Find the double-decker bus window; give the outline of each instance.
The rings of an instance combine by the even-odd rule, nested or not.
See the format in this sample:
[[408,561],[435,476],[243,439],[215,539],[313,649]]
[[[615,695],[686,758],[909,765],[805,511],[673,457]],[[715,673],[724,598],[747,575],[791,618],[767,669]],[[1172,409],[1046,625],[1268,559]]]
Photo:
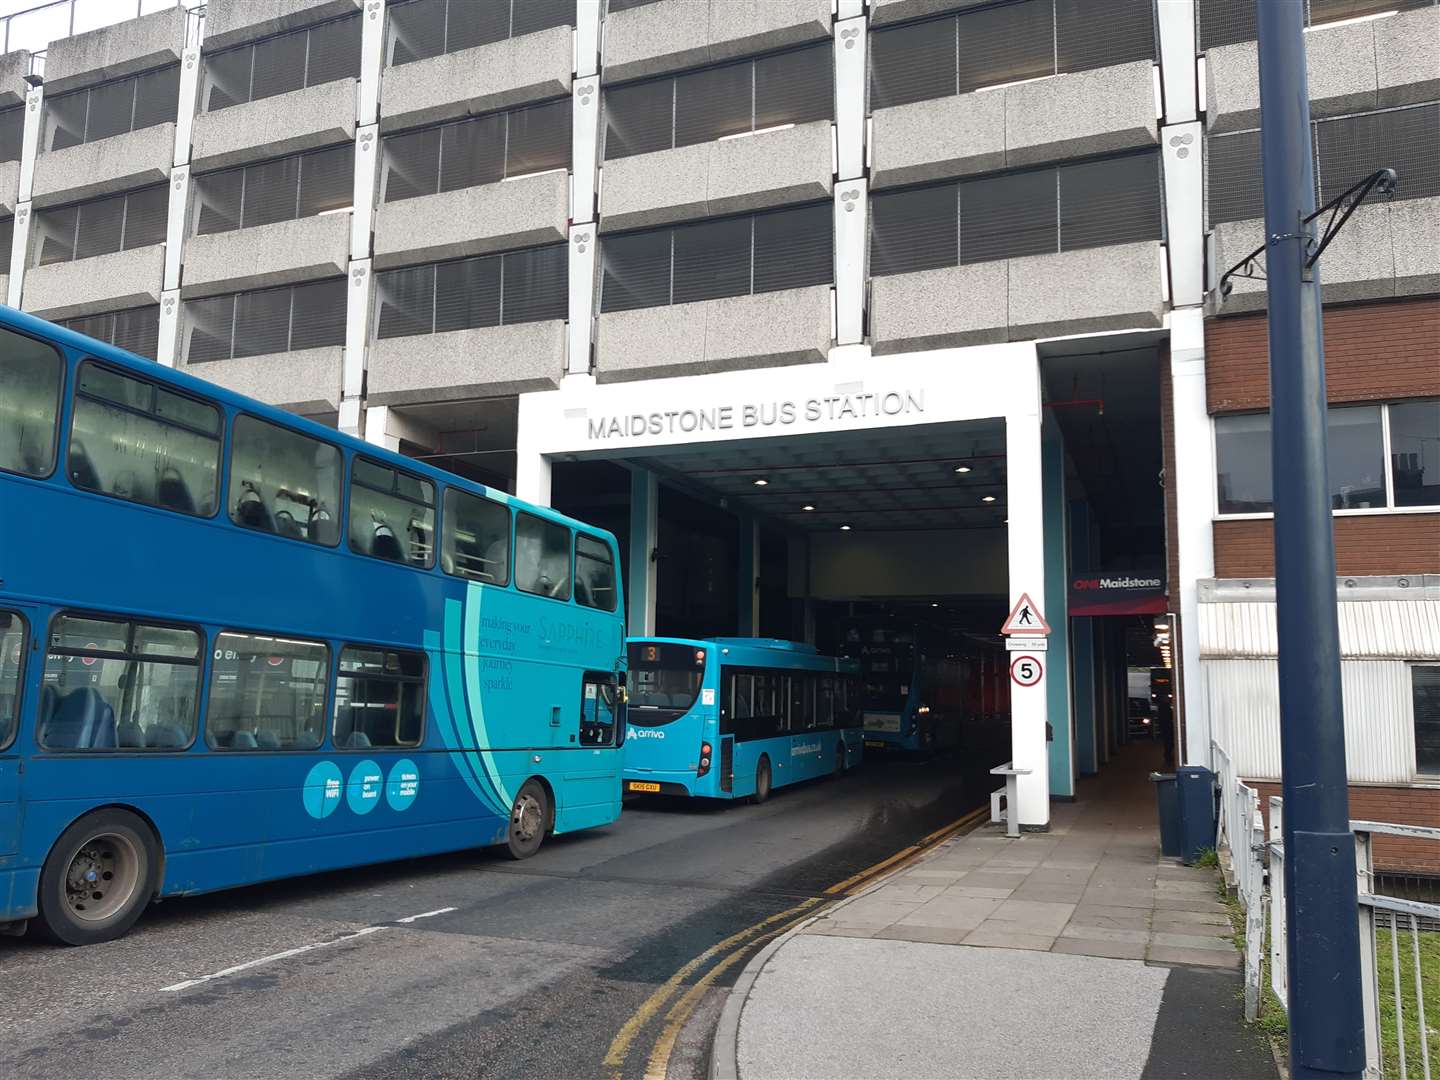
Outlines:
[[606,611],[614,611],[617,603],[614,565],[610,547],[601,541],[584,535],[576,535],[576,580],[575,595],[578,603]]
[[87,361],[81,365],[75,395],[67,469],[71,481],[77,488],[204,518],[213,515],[217,503],[220,450],[221,414],[215,407],[168,391],[160,386]]
[[502,586],[508,584],[510,571],[510,511],[503,505],[448,487],[444,497],[441,567],[446,573],[484,583]]
[[39,742],[49,750],[178,750],[189,746],[194,739],[201,658],[201,636],[193,630],[114,619],[61,615],[52,626],[44,673],[40,709]]
[[25,642],[25,625],[20,616],[12,612],[0,611],[0,750],[8,747],[14,737],[18,724],[18,715]]
[[37,477],[48,476],[54,467],[57,426],[63,377],[63,361],[57,350],[36,340],[0,329],[0,469]]
[[516,584],[521,591],[568,601],[571,592],[570,575],[571,548],[570,530],[563,525],[547,521],[529,514],[523,513],[516,516]]
[[322,643],[272,636],[225,632],[215,638],[206,725],[208,745],[216,749],[251,750],[305,750],[317,748],[323,739],[326,690],[329,679],[329,649]]
[[244,527],[329,546],[337,544],[339,530],[334,515],[339,506],[342,463],[340,452],[332,445],[249,416],[239,416],[233,425],[229,490],[229,512],[233,522]]
[[378,558],[424,568],[432,567],[434,557],[435,493],[431,482],[357,457],[352,466],[349,525],[349,541],[351,550]]
[[333,738],[336,748],[413,747],[421,742],[424,719],[424,658],[422,654],[357,646],[342,648],[336,689]]

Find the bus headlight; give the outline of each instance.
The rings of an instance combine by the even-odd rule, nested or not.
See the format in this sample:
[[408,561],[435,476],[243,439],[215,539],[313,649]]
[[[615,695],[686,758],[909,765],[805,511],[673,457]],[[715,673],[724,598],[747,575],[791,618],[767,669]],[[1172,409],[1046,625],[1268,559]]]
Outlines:
[[697,777],[702,777],[710,771],[712,758],[712,748],[710,742],[702,742],[698,767],[697,770]]

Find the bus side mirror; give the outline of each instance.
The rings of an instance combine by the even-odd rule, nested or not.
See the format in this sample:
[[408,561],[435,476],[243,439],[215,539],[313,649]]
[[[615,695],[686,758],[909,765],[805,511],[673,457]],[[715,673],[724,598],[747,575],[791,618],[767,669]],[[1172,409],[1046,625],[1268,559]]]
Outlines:
[[616,729],[615,746],[618,748],[623,746],[626,740],[628,726],[628,722],[622,712],[616,719]]

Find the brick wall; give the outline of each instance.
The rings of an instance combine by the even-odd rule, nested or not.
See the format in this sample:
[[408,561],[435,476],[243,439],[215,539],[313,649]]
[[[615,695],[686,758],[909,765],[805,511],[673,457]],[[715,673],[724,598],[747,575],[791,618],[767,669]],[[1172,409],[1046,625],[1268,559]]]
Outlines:
[[[1440,513],[1340,516],[1334,517],[1337,571],[1340,576],[1440,573]],[[1274,577],[1273,542],[1273,522],[1268,519],[1221,520],[1212,525],[1217,578]]]
[[[1349,787],[1350,819],[1440,827],[1440,789],[1375,786]],[[1375,836],[1372,855],[1377,869],[1440,875],[1440,841],[1416,840],[1398,837]],[[1282,794],[1278,783],[1246,781],[1259,790],[1268,833],[1269,797]]]
[[[1440,395],[1440,298],[1423,299],[1327,308],[1323,316],[1328,400],[1333,403],[1356,402]],[[1211,414],[1269,408],[1267,321],[1264,314],[1209,320],[1206,325],[1207,404]]]

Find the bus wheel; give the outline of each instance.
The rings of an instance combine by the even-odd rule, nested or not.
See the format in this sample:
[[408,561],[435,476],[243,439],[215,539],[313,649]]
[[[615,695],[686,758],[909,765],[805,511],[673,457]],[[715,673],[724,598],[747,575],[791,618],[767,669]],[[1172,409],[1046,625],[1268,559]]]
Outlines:
[[508,853],[512,859],[523,860],[535,854],[542,844],[551,816],[548,796],[543,785],[535,779],[530,779],[523,784],[515,799],[511,812],[507,840]]
[[120,938],[135,923],[155,890],[159,862],[156,842],[148,826],[132,812],[109,808],[89,815],[71,824],[59,838],[44,865],[40,880],[38,904],[41,930],[54,939],[68,945],[94,944]]
[[769,797],[771,793],[771,766],[767,756],[762,756],[757,766],[755,786],[755,791],[751,801],[756,804],[764,803]]

